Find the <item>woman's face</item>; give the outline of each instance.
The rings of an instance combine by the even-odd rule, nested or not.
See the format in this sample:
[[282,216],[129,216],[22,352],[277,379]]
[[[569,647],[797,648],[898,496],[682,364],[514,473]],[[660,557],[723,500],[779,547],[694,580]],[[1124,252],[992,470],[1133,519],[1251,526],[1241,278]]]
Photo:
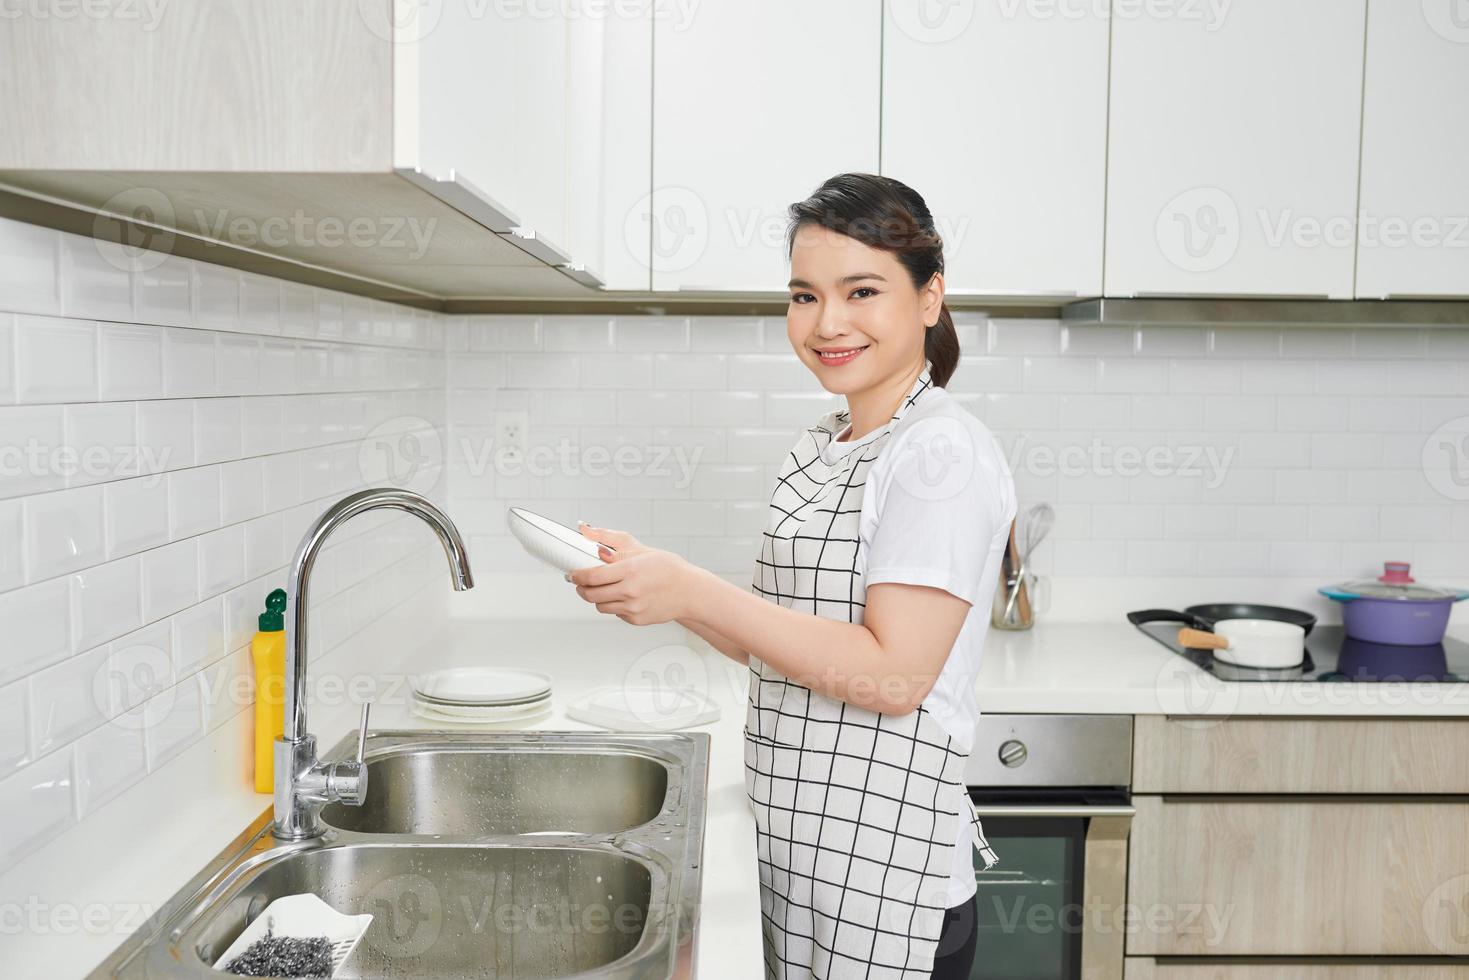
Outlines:
[[[807,224],[798,229],[791,253],[790,302],[787,315],[789,340],[798,356],[830,393],[845,394],[865,389],[922,363],[926,325],[937,322],[943,297],[942,275],[935,275],[925,287],[916,289],[894,253],[873,247],[817,225]],[[844,356],[824,357],[821,351]]]

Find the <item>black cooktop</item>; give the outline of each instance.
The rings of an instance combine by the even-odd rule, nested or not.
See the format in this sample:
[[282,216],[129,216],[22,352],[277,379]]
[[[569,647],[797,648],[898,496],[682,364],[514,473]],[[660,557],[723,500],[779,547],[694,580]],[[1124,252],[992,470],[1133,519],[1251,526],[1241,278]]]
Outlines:
[[1274,669],[1245,667],[1217,660],[1211,650],[1183,646],[1177,639],[1180,622],[1151,622],[1137,625],[1139,629],[1173,651],[1222,680],[1241,681],[1454,682],[1469,680],[1469,644],[1447,637],[1440,643],[1424,645],[1397,645],[1373,643],[1346,637],[1342,625],[1318,625],[1306,636],[1304,661],[1295,667]]

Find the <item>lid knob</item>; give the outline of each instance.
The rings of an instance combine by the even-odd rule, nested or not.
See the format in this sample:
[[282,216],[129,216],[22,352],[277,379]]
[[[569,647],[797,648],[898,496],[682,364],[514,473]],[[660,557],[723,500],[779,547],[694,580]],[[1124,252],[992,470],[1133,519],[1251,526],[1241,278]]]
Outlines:
[[1415,580],[1409,573],[1410,563],[1401,561],[1384,561],[1384,573],[1379,576],[1378,580],[1385,583],[1400,584],[1412,584]]

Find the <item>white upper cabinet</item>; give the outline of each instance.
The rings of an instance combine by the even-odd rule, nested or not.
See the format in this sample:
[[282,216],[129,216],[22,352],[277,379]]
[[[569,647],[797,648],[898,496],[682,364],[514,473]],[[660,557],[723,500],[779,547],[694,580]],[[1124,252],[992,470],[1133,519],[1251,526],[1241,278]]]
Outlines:
[[452,171],[510,212],[525,227],[565,252],[569,231],[567,205],[567,83],[568,19],[553,6],[452,1],[425,6],[399,27],[400,39],[395,54],[396,112],[395,164],[444,178]]
[[1457,0],[1431,0],[1425,3],[1375,2],[1369,6],[1363,114],[1361,192],[1356,294],[1363,298],[1469,296],[1469,138],[1469,9]]
[[808,196],[825,178],[846,171],[878,171],[882,11],[878,0],[721,0],[697,4],[659,4],[655,6],[652,238],[655,289],[783,290],[790,275],[784,246],[788,205]]
[[951,293],[1022,295],[1094,296],[1101,292],[1106,155],[1108,28],[1107,9],[1081,3],[1066,17],[1065,5],[1016,3],[934,4],[927,0],[889,0],[883,41],[882,172],[912,186],[928,202],[946,246],[946,286]]
[[[1237,0],[1227,4],[1127,4],[1113,14],[1106,242],[1105,292],[1112,296],[1190,294],[1352,297],[1365,0]],[[1421,7],[1415,0],[1386,0],[1377,6]]]

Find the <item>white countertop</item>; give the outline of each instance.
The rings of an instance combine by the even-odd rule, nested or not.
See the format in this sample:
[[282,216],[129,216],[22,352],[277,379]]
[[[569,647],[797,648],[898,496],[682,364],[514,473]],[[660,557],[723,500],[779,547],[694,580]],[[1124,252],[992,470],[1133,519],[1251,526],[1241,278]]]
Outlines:
[[[1469,683],[1268,681],[1224,682],[1172,652],[1120,616],[1115,623],[1039,623],[1029,631],[1011,632],[990,629],[982,662],[977,695],[982,713],[1052,713],[1236,715],[1469,716]],[[1448,634],[1455,639],[1469,639],[1469,628],[1455,626]]]
[[[701,980],[758,977],[762,971],[753,818],[745,796],[742,732],[747,673],[677,625],[637,628],[596,614],[575,618],[507,620],[457,619],[446,637],[408,663],[352,663],[354,675],[376,674],[373,729],[445,727],[410,714],[403,672],[466,664],[507,664],[545,671],[554,678],[554,713],[522,728],[546,730],[590,730],[565,716],[565,705],[592,687],[607,684],[677,683],[701,688],[722,707],[719,720],[696,729],[711,735],[698,965]],[[984,713],[1090,713],[1123,714],[1469,716],[1469,684],[1220,683],[1120,618],[1116,622],[1077,624],[1044,622],[1025,632],[990,631],[977,692]],[[220,769],[249,749],[248,710],[167,765],[155,777],[0,877],[0,893],[46,905],[157,907],[269,805],[269,798],[249,792],[243,774]],[[102,960],[137,923],[123,930],[3,936],[8,976],[78,976]],[[341,697],[310,708],[310,726],[326,750],[356,724],[355,701]],[[145,792],[179,800],[165,826]],[[312,677],[350,669],[334,654],[308,672]]]

